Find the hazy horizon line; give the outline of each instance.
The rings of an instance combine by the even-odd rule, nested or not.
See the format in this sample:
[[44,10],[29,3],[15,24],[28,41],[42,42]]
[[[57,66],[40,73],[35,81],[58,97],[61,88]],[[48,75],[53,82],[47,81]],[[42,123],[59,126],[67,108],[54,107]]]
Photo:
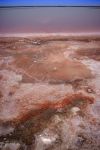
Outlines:
[[1,5],[0,8],[3,8],[6,7],[4,8],[9,7],[100,7],[100,5]]

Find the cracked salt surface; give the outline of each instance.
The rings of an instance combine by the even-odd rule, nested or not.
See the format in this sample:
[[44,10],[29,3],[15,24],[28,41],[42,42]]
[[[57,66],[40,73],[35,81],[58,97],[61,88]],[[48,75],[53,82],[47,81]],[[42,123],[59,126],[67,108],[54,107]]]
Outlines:
[[[17,86],[18,85],[18,81],[19,83],[22,79],[22,75],[19,75],[12,71],[5,70],[1,70],[0,73],[1,77],[2,75],[2,80],[0,82],[1,91],[3,94],[3,96],[1,100],[1,104],[2,108],[1,106],[2,109],[0,111],[0,116],[2,117],[0,117],[3,121],[4,118],[9,120],[11,116],[12,117],[15,117],[18,113],[17,105],[16,104],[10,96],[9,98],[9,94],[13,86]],[[6,106],[5,104],[6,102]]]
[[42,134],[38,135],[36,135],[36,139],[35,150],[39,150],[39,149],[43,150],[47,148],[51,145],[57,140],[58,136],[52,132],[47,129],[48,130],[44,130]]
[[93,83],[93,85],[96,90],[96,94],[99,95],[100,93],[100,62],[98,61],[96,61],[92,59],[85,59],[87,60],[82,60],[82,62],[90,68],[94,76],[94,77],[91,82],[92,85]]
[[90,80],[89,85],[93,87],[95,92],[95,95],[94,93],[96,100],[93,106],[92,105],[93,109],[93,112],[90,112],[99,119],[100,115],[100,62],[92,59],[85,59],[87,60],[82,60],[82,62],[90,68],[94,76],[92,80]]
[[[0,143],[2,150],[6,150],[8,149],[12,150],[16,150],[20,149],[20,143],[21,145],[25,144],[24,150],[47,150],[69,150],[67,149],[77,150],[81,149],[82,150],[99,150],[100,143],[99,145],[100,137],[99,127],[100,97],[100,65],[99,61],[96,61],[87,57],[83,57],[84,60],[76,58],[73,64],[78,61],[77,65],[82,62],[87,67],[91,69],[95,77],[87,79],[83,77],[88,83],[85,82],[83,86],[92,86],[95,92],[93,93],[91,89],[89,89],[88,95],[94,95],[96,100],[95,103],[90,106],[85,105],[85,109],[76,103],[66,108],[57,108],[57,110],[53,111],[49,109],[45,112],[38,114],[41,116],[34,116],[31,120],[28,116],[27,120],[16,128],[5,124],[0,125],[0,129],[1,141]],[[73,57],[77,49],[88,48],[100,47],[99,42],[98,44],[93,41],[89,42],[76,42],[72,41],[68,42],[64,41],[57,42],[57,41],[48,41],[43,44],[42,41],[40,46],[33,47],[24,42],[26,48],[30,47],[30,52],[32,52],[33,56],[36,54],[36,60],[30,57],[30,53],[25,53],[25,57],[23,55],[24,52],[29,52],[27,48],[23,52],[24,46],[20,47],[20,40],[17,46],[16,43],[16,50],[13,49],[14,44],[13,41],[8,53],[13,56],[9,57],[0,57],[1,61],[2,70],[0,70],[1,78],[1,92],[4,94],[1,94],[1,109],[0,116],[2,120],[1,122],[5,121],[5,122],[15,118],[19,120],[23,119],[23,114],[30,113],[29,111],[32,110],[32,111],[38,108],[37,105],[41,104],[45,99],[52,103],[63,99],[68,94],[72,94],[75,92],[83,90],[83,98],[87,92],[82,89],[77,89],[77,91],[73,90],[75,89],[72,84],[65,83],[53,84],[54,83],[40,82],[36,83],[29,80],[27,82],[21,81],[23,80],[23,76],[26,70],[26,74],[30,76],[30,72],[27,71],[28,67],[31,66],[30,71],[35,68],[30,65],[38,63],[39,59],[43,61],[51,63],[61,63],[65,60],[70,59],[73,61]],[[54,74],[58,70],[58,66],[54,65],[50,68],[54,70]],[[16,57],[16,63],[20,63],[17,69],[14,65],[14,61]],[[42,52],[47,52],[46,59],[45,61],[44,53],[42,58]],[[70,66],[70,61],[66,67],[72,68],[71,67],[75,68],[74,65]],[[79,72],[79,71],[79,67],[71,72]],[[33,78],[35,69],[31,74]],[[33,53],[34,50],[38,51],[38,53]],[[27,58],[23,64],[22,63],[24,59]],[[62,73],[63,75],[65,72],[65,68]],[[37,49],[41,50],[41,54]],[[48,64],[44,67],[48,68]],[[18,47],[19,52],[16,51]],[[29,143],[32,142],[30,147]],[[81,97],[78,97],[80,101]],[[80,70],[82,70],[81,65]],[[2,140],[2,135],[4,137]],[[80,84],[80,81],[77,83]],[[29,62],[29,66],[27,66]],[[62,66],[64,66],[64,62]],[[45,76],[45,74],[42,75]]]
[[9,134],[13,132],[14,130],[14,128],[10,126],[0,126],[0,136],[3,135]]

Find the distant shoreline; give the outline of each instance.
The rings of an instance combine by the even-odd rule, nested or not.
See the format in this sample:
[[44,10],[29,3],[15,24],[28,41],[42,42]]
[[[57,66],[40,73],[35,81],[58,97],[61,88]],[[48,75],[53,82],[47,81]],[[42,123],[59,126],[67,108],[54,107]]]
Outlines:
[[1,32],[0,37],[47,37],[52,36],[56,37],[57,36],[70,37],[70,36],[73,37],[77,37],[75,36],[80,37],[86,37],[95,36],[93,37],[97,36],[95,37],[100,37],[100,32],[95,32],[85,33],[79,32],[81,33],[2,33]]

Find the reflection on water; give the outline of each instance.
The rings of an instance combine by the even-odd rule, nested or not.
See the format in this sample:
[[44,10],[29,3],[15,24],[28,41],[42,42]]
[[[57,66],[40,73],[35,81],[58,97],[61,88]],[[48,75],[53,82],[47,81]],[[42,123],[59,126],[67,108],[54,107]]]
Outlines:
[[99,6],[98,9],[94,9],[97,7],[15,7],[11,8],[0,8],[0,33],[11,33],[18,32],[16,33],[22,32],[26,33],[42,32],[96,32],[100,31],[100,10]]

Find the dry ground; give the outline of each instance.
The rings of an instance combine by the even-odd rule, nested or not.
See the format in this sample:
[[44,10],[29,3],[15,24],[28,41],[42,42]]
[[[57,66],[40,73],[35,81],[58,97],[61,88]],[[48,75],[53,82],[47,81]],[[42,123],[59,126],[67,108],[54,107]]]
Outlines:
[[0,149],[3,150],[49,150],[100,150],[100,134],[99,132],[100,128],[100,122],[99,118],[100,112],[100,37],[92,36],[69,37],[63,36],[59,37],[53,36],[43,37],[36,37],[0,37]]

